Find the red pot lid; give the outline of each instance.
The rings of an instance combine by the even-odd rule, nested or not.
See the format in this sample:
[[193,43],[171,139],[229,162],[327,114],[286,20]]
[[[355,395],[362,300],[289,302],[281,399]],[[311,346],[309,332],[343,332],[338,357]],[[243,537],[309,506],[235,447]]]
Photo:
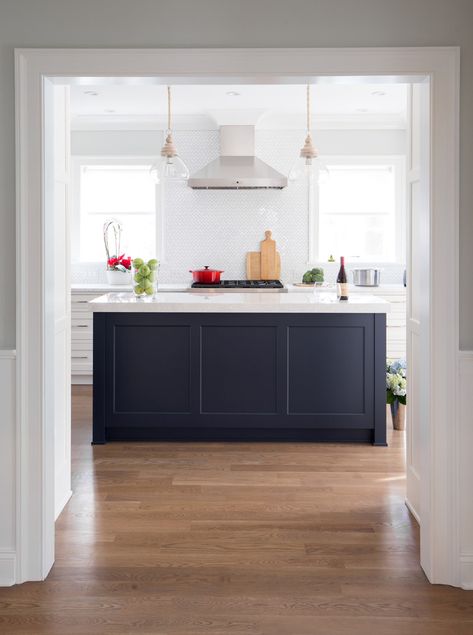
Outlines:
[[212,272],[219,273],[223,273],[223,270],[209,269],[209,266],[204,266],[204,268],[202,269],[196,270],[192,270],[191,273],[203,273],[207,272],[212,273]]

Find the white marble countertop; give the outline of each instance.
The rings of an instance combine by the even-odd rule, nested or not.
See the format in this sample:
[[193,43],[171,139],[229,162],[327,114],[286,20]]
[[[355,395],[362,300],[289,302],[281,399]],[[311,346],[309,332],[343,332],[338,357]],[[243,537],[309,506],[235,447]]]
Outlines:
[[[129,292],[131,289],[131,284],[125,285],[111,285],[107,283],[75,283],[71,285],[71,291],[78,293],[90,293],[101,292],[105,293],[110,292]],[[184,292],[190,290],[190,284],[182,283],[176,283],[172,284],[168,283],[158,283],[158,292]]]
[[[75,283],[70,286],[73,293],[107,293],[130,292],[130,285],[111,285],[107,283]],[[400,284],[386,284],[375,287],[357,287],[350,283],[349,288],[351,294],[386,295],[406,295],[406,288]],[[158,293],[189,292],[201,294],[202,290],[191,289],[190,283],[180,282],[182,283],[158,283]],[[312,293],[314,288],[308,287],[300,287],[290,283],[281,290],[252,290],[251,293]],[[331,284],[321,288],[321,292],[331,292],[335,290],[335,284]],[[220,293],[224,292],[239,293],[243,291],[235,290],[228,290],[214,289],[211,293]]]
[[351,295],[348,301],[338,302],[335,293],[306,291],[305,293],[218,293],[208,294],[204,292],[182,293],[159,293],[153,298],[135,298],[132,293],[108,293],[89,302],[93,312],[127,312],[204,313],[388,313],[391,305],[382,298],[365,294]]

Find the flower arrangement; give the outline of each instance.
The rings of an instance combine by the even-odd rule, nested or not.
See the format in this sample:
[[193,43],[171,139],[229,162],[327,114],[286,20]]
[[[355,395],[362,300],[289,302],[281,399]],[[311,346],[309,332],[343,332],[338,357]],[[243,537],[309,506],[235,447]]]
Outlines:
[[400,359],[386,365],[386,400],[387,404],[393,404],[397,401],[405,406],[407,398],[406,360]]
[[[119,256],[120,250],[120,246],[122,227],[118,221],[112,220],[105,222],[103,228],[103,236],[107,261],[107,271],[120,271],[124,273],[131,271],[131,265],[132,259],[124,254]],[[109,234],[110,230],[113,233],[114,243],[113,255],[110,254],[109,241]]]
[[123,255],[119,256],[113,256],[108,258],[107,263],[107,270],[112,271],[117,271],[126,272],[131,271],[131,265],[132,261],[131,257]]
[[[103,236],[107,261],[107,269],[106,273],[109,284],[118,284],[129,283],[131,280],[131,275],[132,261],[131,257],[125,255],[124,253],[120,255],[120,243],[122,228],[119,222],[112,220],[106,222],[103,227]],[[109,233],[112,232],[114,243],[114,248],[111,256],[111,251],[109,245]]]

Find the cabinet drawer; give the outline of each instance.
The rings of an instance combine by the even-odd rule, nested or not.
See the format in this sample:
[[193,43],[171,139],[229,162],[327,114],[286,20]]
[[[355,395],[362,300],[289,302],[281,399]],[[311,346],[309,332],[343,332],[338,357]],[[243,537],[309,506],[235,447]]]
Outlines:
[[72,329],[76,328],[77,329],[82,329],[92,331],[93,321],[92,314],[88,315],[74,315],[73,313],[71,320],[71,325]]
[[406,327],[393,327],[395,326],[387,328],[387,338],[388,342],[400,342],[398,341],[405,342],[406,340]]
[[75,312],[85,312],[83,311],[91,312],[90,301],[94,299],[100,295],[95,293],[91,294],[81,294],[71,293],[71,311],[74,315]]
[[395,313],[393,314],[387,314],[387,324],[388,328],[393,327],[401,327],[405,328],[406,326],[406,316],[402,314],[399,314]]
[[73,362],[71,365],[71,375],[93,375],[93,369],[92,364],[87,362],[83,363],[82,364],[80,360],[75,363]]
[[71,363],[73,368],[76,363],[82,364],[86,363],[92,365],[93,358],[93,354],[92,350],[72,350],[71,353]]
[[71,353],[73,353],[77,351],[84,351],[93,350],[93,339],[91,338],[89,339],[82,339],[72,340],[71,343]]
[[93,337],[92,332],[92,328],[72,328],[71,333],[71,338],[72,342],[80,340],[88,340],[92,341]]

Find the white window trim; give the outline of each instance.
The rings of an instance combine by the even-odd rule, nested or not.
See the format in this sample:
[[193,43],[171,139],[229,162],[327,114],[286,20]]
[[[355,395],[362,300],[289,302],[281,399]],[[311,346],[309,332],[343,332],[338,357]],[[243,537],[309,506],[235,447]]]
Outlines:
[[[71,259],[73,264],[87,265],[94,264],[101,264],[103,261],[98,261],[88,262],[80,260],[80,171],[81,165],[152,165],[156,158],[150,156],[122,155],[73,155],[71,160],[72,200],[71,230],[72,234],[71,247]],[[164,235],[163,202],[162,189],[158,183],[156,189],[155,229],[156,233],[155,240],[155,246],[156,258],[163,264],[164,246]]]
[[[371,164],[375,165],[392,164],[395,170],[395,206],[396,228],[396,248],[395,261],[376,262],[377,265],[405,265],[406,257],[406,234],[407,230],[406,219],[407,202],[406,197],[406,157],[402,155],[323,155],[318,158],[319,168],[324,168],[327,164],[364,165]],[[309,216],[308,223],[309,232],[308,243],[308,265],[315,265],[326,261],[322,261],[318,250],[319,210],[318,182],[315,178],[309,189],[308,204],[308,212]],[[365,264],[362,260],[358,264]]]

